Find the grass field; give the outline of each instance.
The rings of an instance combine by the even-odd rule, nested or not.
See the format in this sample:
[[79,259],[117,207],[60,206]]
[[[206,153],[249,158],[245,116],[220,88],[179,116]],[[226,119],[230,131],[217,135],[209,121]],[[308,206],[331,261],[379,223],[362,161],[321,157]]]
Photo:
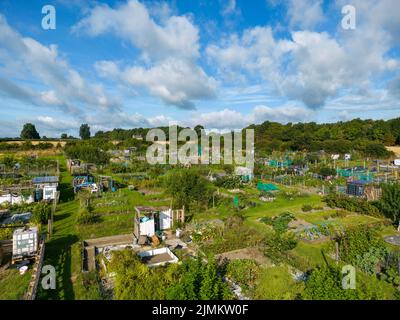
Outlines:
[[30,270],[23,275],[20,275],[18,269],[7,269],[9,270],[2,271],[0,275],[0,300],[18,300],[22,299],[25,292],[28,287],[30,279],[32,274]]

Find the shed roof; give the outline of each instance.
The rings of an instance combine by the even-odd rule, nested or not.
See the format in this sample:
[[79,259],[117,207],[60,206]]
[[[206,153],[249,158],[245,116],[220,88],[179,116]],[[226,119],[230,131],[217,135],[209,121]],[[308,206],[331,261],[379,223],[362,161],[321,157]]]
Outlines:
[[369,184],[370,183],[369,181],[361,180],[354,180],[356,181],[352,181],[348,182],[348,184],[363,185]]

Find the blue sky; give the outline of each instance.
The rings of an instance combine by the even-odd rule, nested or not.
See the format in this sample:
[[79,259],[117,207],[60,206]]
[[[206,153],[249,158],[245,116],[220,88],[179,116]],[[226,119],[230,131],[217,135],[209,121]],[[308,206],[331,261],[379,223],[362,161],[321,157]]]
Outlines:
[[[283,123],[305,121],[329,122],[359,118],[387,119],[399,116],[400,102],[400,2],[395,0],[331,0],[283,0],[209,0],[140,1],[136,0],[107,1],[73,0],[42,1],[4,0],[0,2],[0,136],[18,136],[24,122],[33,122],[43,136],[58,136],[64,132],[77,135],[80,123],[89,123],[93,131],[116,128],[149,127],[176,123],[186,126],[204,125],[208,129],[235,129],[269,120]],[[351,4],[356,10],[356,29],[344,30],[341,23],[343,5]],[[49,4],[56,8],[56,30],[42,29],[42,7]]]

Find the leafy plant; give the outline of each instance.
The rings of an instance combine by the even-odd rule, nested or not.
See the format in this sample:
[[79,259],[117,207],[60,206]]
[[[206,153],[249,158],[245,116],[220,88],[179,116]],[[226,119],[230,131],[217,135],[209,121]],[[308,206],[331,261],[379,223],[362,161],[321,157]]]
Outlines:
[[322,199],[329,207],[334,208],[341,208],[348,211],[355,212],[362,214],[374,216],[381,217],[382,215],[377,207],[371,203],[363,199],[359,198],[355,198],[349,197],[345,195],[339,194],[329,194]]
[[304,212],[308,212],[314,209],[313,208],[311,205],[306,204],[302,206],[302,211]]
[[278,233],[283,233],[287,231],[289,222],[290,222],[295,219],[293,215],[289,212],[286,212],[272,218],[266,217],[261,218],[260,221],[267,224],[272,225],[273,229]]
[[181,275],[178,281],[170,286],[166,291],[166,295],[167,299],[180,300],[212,300],[227,299],[231,298],[231,294],[226,283],[223,282],[219,273],[221,271],[214,259],[211,256],[205,264],[200,257],[196,259],[185,260],[179,268],[178,272]]
[[234,260],[229,262],[226,269],[226,275],[231,279],[240,285],[243,289],[247,290],[254,287],[258,278],[260,274],[260,266],[253,260],[243,259],[238,260]]
[[32,222],[39,225],[44,224],[46,224],[50,216],[51,212],[51,206],[44,202],[39,202],[41,203],[37,203],[33,209],[32,216]]

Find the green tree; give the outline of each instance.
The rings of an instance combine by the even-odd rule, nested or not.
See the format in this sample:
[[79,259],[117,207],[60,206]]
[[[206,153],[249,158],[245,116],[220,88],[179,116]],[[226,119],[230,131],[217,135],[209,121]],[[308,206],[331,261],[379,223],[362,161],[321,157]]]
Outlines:
[[365,150],[365,154],[368,156],[381,158],[385,158],[391,155],[391,152],[388,151],[382,143],[376,142],[371,142],[367,144]]
[[64,150],[68,157],[75,159],[79,159],[86,162],[98,164],[104,164],[108,163],[110,158],[109,154],[105,151],[108,147],[109,144],[103,140],[98,141],[95,139],[89,139],[91,140],[79,141],[79,140],[67,142],[64,148]]
[[61,135],[61,139],[67,139],[68,137],[68,135],[66,133],[62,133]]
[[204,127],[202,125],[198,125],[194,127],[194,129],[196,132],[199,138],[201,137],[201,130],[204,130]]
[[40,136],[35,127],[36,126],[31,123],[25,123],[22,130],[20,136],[23,139],[40,139]]
[[115,273],[114,297],[118,300],[160,300],[165,299],[165,290],[171,283],[175,281],[175,271],[178,266],[174,264],[168,266],[164,268],[151,269],[147,265],[143,264],[137,254],[131,250],[124,250],[120,251],[113,251],[112,258],[108,266],[108,270]]
[[167,177],[165,182],[167,193],[172,196],[176,206],[181,207],[184,205],[187,210],[190,210],[194,203],[198,206],[206,204],[211,196],[212,192],[209,185],[208,181],[195,170],[178,170],[173,172]]
[[51,213],[51,208],[48,204],[44,202],[39,202],[41,203],[37,203],[34,208],[32,214],[32,221],[36,224],[45,224],[49,218]]
[[91,134],[90,132],[90,128],[88,124],[83,124],[80,126],[79,135],[80,136],[82,140],[86,140],[90,138]]
[[306,287],[302,297],[307,300],[352,300],[357,299],[357,292],[354,290],[347,290],[343,289],[341,285],[342,277],[341,271],[337,268],[324,266],[325,267],[319,267],[313,270],[310,275],[306,282]]
[[394,184],[384,184],[382,187],[382,196],[379,203],[382,212],[396,224],[398,224],[400,230],[400,183]]
[[325,178],[329,176],[335,176],[336,174],[336,170],[332,168],[327,167],[323,167],[319,169],[319,174]]

